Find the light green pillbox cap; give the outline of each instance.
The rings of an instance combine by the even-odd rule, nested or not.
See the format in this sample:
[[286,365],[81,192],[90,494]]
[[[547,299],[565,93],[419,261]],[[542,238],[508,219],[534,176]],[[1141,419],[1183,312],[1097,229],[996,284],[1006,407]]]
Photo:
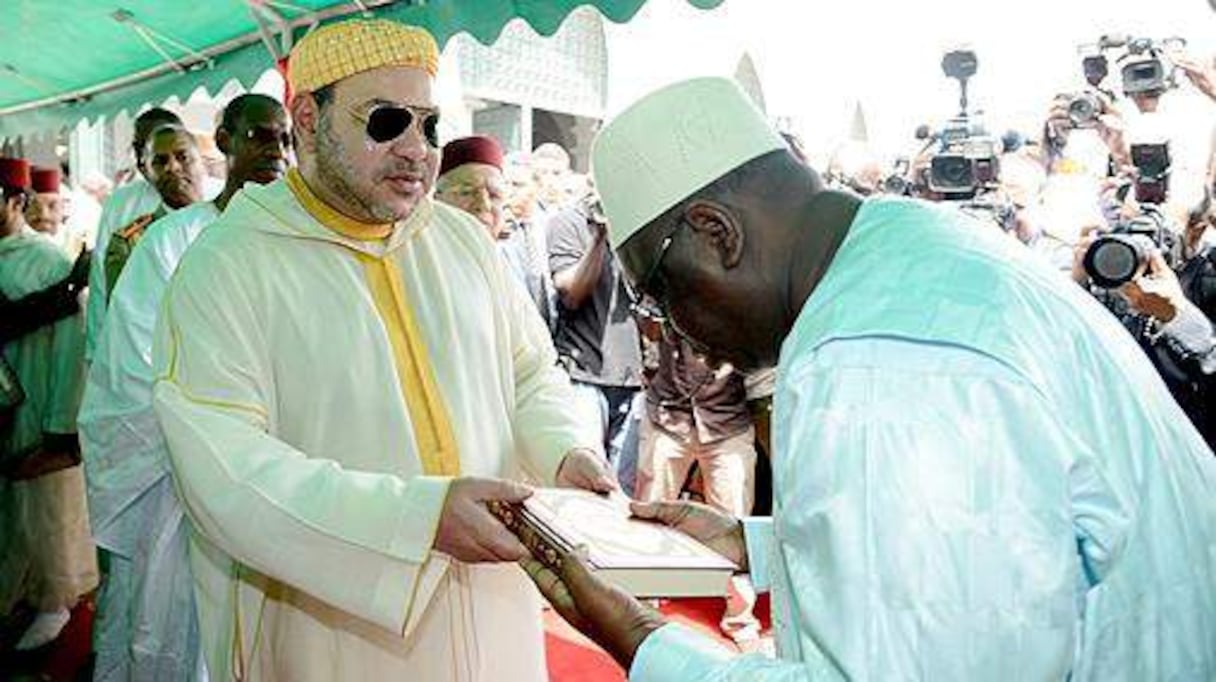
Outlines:
[[592,172],[609,224],[609,242],[615,250],[652,220],[736,167],[774,150],[786,148],[786,144],[739,86],[727,78],[710,77],[679,82],[645,96],[613,119],[597,136],[592,153]]

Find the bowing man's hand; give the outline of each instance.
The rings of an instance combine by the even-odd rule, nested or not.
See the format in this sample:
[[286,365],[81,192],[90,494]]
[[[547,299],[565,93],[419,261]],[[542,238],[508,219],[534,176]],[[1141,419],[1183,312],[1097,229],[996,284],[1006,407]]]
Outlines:
[[578,488],[599,493],[610,493],[620,489],[604,458],[587,448],[574,448],[567,453],[559,466],[556,476],[556,486],[567,488]]
[[649,634],[666,623],[659,613],[639,602],[627,593],[595,576],[588,567],[583,556],[558,550],[558,568],[552,568],[531,556],[520,563],[541,592],[549,602],[565,620],[604,649],[628,672],[637,649]]
[[520,503],[532,494],[532,490],[526,486],[509,481],[489,478],[461,477],[451,482],[440,517],[434,545],[435,549],[465,563],[518,561],[530,555],[514,534],[489,512],[487,503],[493,501]]
[[743,572],[748,568],[746,546],[742,525],[738,519],[703,504],[686,501],[669,502],[633,502],[630,506],[634,517],[659,522],[683,532],[738,565]]

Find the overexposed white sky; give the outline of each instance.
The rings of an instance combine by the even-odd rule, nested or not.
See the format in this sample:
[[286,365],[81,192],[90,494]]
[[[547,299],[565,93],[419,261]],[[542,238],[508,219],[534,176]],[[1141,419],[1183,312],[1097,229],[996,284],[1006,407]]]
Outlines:
[[[972,106],[983,110],[989,130],[999,134],[1012,127],[1029,134],[1037,129],[1054,92],[1079,90],[1083,85],[1078,46],[1109,32],[1151,37],[1183,36],[1194,54],[1210,58],[1216,54],[1216,13],[1206,0],[1023,0],[1015,1],[949,0],[727,0],[715,10],[700,11],[681,0],[650,0],[628,25],[608,25],[610,58],[609,114],[666,82],[697,75],[732,75],[742,52],[750,53],[760,75],[770,116],[789,118],[814,152],[821,152],[847,135],[855,103],[862,102],[872,143],[886,154],[902,153],[918,124],[938,125],[958,111],[958,85],[940,73],[941,55],[948,49],[964,45],[978,52],[980,70],[969,86]],[[1216,122],[1216,107],[1185,85],[1167,96],[1166,105],[1183,110],[1199,125]]]

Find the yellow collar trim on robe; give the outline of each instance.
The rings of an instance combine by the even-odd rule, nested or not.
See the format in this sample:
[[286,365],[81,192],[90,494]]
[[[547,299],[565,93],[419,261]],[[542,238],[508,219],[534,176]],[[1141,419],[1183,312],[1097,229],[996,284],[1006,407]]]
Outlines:
[[339,212],[326,203],[313,192],[297,169],[293,168],[287,172],[286,180],[289,188],[307,211],[324,226],[340,235],[361,241],[371,241],[384,239],[391,235],[394,225],[390,223],[377,224],[358,221]]
[[426,475],[458,476],[460,472],[459,457],[449,416],[439,391],[418,324],[413,315],[397,264],[392,256],[378,258],[362,253],[356,253],[363,265],[373,299],[383,322],[392,348],[399,382],[408,410],[423,471]]
[[[439,390],[418,323],[413,314],[398,266],[392,254],[379,258],[357,251],[356,256],[363,265],[370,292],[389,339],[400,388],[408,412],[423,473],[427,475],[456,476],[460,475],[460,461],[451,421]],[[393,225],[378,226],[359,223],[343,216],[324,203],[312,193],[296,170],[292,169],[287,176],[288,185],[306,210],[317,220],[330,229],[345,236],[361,240],[382,239],[391,232]],[[371,233],[368,228],[381,228],[378,233]]]

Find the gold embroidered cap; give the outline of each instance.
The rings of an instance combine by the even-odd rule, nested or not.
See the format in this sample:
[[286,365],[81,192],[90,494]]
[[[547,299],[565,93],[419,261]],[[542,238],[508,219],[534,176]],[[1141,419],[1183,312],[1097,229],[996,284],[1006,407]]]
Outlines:
[[439,49],[433,36],[422,28],[382,19],[371,20],[357,19],[325,25],[304,36],[291,51],[288,63],[288,80],[293,93],[311,92],[361,72],[385,66],[403,66],[424,69],[434,78],[438,69]]

